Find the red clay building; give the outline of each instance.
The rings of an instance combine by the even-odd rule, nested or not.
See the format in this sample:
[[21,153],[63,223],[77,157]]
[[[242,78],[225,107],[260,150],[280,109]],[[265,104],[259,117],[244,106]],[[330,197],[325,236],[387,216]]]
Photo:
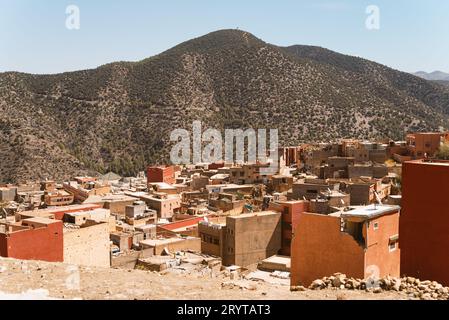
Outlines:
[[402,198],[402,208],[400,224],[401,271],[403,275],[413,276],[425,280],[437,281],[444,285],[449,286],[449,165],[449,161],[434,161],[418,160],[407,162],[403,165]]
[[147,170],[147,183],[163,183],[174,184],[175,182],[175,171],[173,166],[168,166],[166,167],[148,167]]
[[442,142],[444,138],[444,133],[414,133],[406,135],[407,147],[409,153],[413,159],[422,159],[426,157],[426,155],[430,157],[434,156],[439,149]]
[[297,224],[300,214],[308,210],[309,206],[309,202],[302,200],[298,201],[294,201],[274,202],[270,203],[269,210],[276,211],[282,213],[282,246],[279,254],[286,256],[290,256],[291,252],[291,246],[293,231],[293,226]]
[[299,285],[308,286],[315,280],[338,272],[343,273],[350,277],[365,279],[371,276],[382,277],[389,275],[398,278],[400,274],[400,254],[398,246],[399,212],[399,207],[382,205],[375,208],[373,206],[359,207],[349,211],[340,211],[326,215],[307,213],[301,213],[294,230],[291,253],[291,286]]
[[223,162],[216,162],[218,163],[213,163],[208,165],[208,170],[216,170],[224,167],[225,165],[225,163]]
[[27,260],[38,260],[52,262],[63,262],[63,223],[61,221],[39,217],[22,220],[20,224],[0,224],[0,256],[5,257]]

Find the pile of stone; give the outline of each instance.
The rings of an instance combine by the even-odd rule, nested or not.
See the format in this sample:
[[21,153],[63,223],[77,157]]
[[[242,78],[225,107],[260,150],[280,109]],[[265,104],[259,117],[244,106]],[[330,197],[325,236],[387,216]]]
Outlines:
[[[329,289],[354,290],[364,290],[368,292],[379,293],[387,291],[396,291],[407,295],[407,297],[425,300],[449,300],[449,288],[442,285],[434,281],[422,281],[413,277],[393,278],[388,276],[377,280],[371,279],[363,280],[352,278],[340,273],[337,273],[332,276],[316,280],[310,285],[308,289],[315,290]],[[304,291],[307,289],[303,287],[293,287],[292,291]]]
[[222,290],[223,289],[233,289],[250,290],[252,291],[257,289],[257,285],[249,281],[239,280],[237,281],[226,281],[221,283]]

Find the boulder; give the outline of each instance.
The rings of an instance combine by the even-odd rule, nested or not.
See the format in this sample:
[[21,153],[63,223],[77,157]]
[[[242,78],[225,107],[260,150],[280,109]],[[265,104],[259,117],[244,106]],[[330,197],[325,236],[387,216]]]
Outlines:
[[307,289],[303,286],[292,286],[291,289],[291,291],[301,291],[299,292],[307,291]]
[[313,281],[309,288],[313,290],[319,290],[325,287],[325,282],[320,279],[316,279],[318,280]]
[[338,288],[345,285],[346,283],[346,275],[342,274],[336,274],[335,273],[334,278],[332,283],[334,287]]

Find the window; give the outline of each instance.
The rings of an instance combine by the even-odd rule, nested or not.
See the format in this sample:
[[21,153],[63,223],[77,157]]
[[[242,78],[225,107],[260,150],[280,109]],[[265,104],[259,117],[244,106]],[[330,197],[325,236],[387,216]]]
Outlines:
[[392,252],[396,250],[397,248],[397,242],[393,242],[389,244],[389,251]]
[[375,222],[373,226],[374,230],[378,230],[379,228],[379,223],[377,222]]

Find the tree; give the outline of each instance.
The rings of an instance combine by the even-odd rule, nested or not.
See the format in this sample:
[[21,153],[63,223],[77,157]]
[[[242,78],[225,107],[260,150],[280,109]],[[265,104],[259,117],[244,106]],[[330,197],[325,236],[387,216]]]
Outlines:
[[436,154],[436,158],[442,160],[449,160],[449,143],[446,143],[441,145],[439,150]]

